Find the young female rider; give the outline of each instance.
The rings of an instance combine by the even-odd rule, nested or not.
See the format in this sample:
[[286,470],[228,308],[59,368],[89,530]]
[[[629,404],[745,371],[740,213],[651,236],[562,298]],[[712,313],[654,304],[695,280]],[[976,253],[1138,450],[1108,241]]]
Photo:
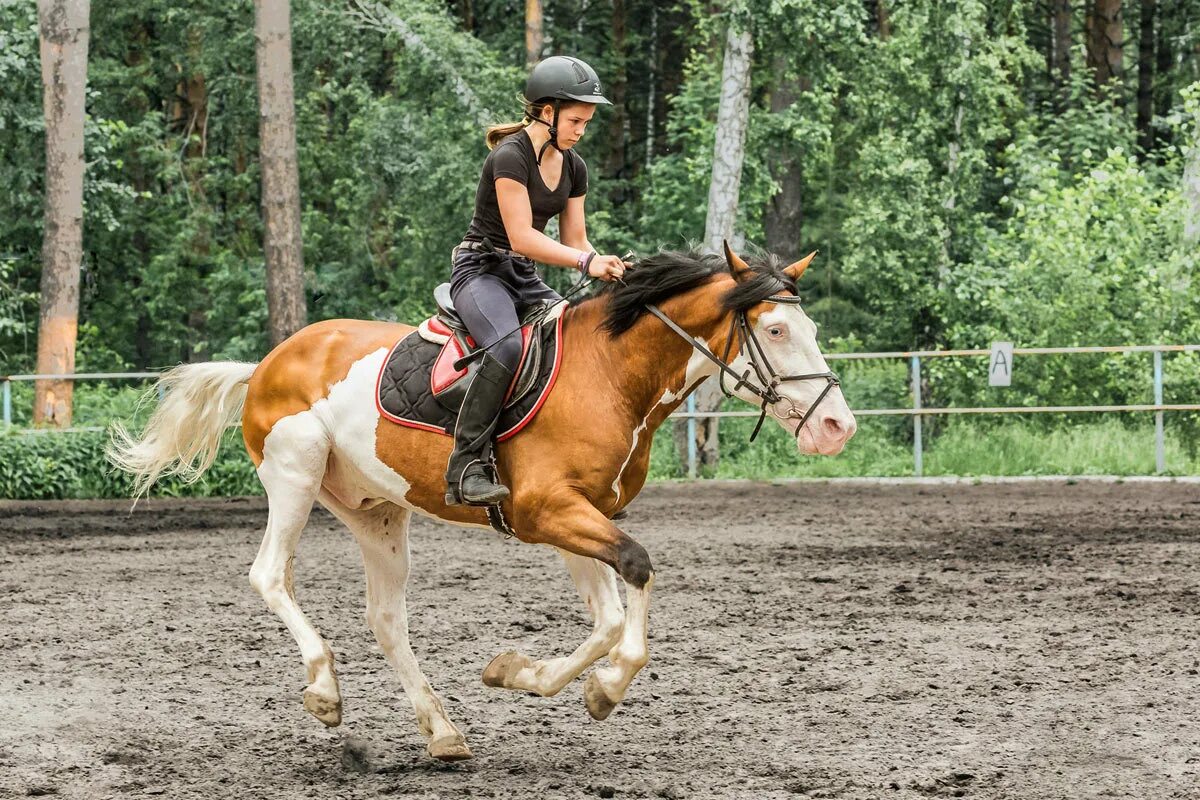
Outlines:
[[[500,409],[522,354],[521,334],[507,335],[518,327],[519,313],[532,303],[562,299],[539,278],[533,261],[576,269],[606,281],[621,277],[626,265],[619,257],[594,253],[586,234],[584,205],[588,175],[584,161],[573,152],[598,104],[611,104],[603,95],[595,70],[577,58],[554,56],[535,65],[523,91],[526,104],[524,123],[489,128],[486,139],[491,152],[485,161],[476,196],[474,215],[463,242],[454,249],[450,296],[477,345],[490,348],[483,358],[466,394],[454,433],[454,449],[448,464],[446,504],[486,505],[500,502],[510,494],[505,486],[491,482],[483,468]],[[543,234],[548,219],[559,214],[560,242]]]

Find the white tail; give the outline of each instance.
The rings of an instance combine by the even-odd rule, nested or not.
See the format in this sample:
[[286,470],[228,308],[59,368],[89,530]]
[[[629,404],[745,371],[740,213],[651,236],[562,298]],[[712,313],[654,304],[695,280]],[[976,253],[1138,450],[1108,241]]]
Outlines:
[[179,475],[188,483],[194,483],[211,466],[218,452],[221,436],[226,428],[240,420],[249,380],[258,364],[239,362],[208,362],[181,365],[164,373],[146,397],[160,390],[166,391],[138,439],[121,424],[116,425],[106,452],[108,459],[117,467],[134,476],[134,497],[140,496],[163,475]]

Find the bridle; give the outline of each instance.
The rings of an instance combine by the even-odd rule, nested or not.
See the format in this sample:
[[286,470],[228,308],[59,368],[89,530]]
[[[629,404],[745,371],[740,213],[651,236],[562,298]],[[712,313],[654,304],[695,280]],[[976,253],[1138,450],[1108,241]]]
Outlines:
[[[780,375],[772,365],[748,321],[746,310],[737,311],[732,316],[726,347],[722,357],[718,357],[706,346],[685,331],[654,305],[646,304],[647,309],[696,350],[718,366],[720,388],[726,397],[731,397],[737,390],[744,388],[761,399],[761,414],[749,440],[754,441],[760,431],[769,408],[778,419],[799,419],[795,434],[797,440],[800,432],[818,407],[835,387],[840,385],[840,378],[832,371],[795,375]],[[825,379],[826,385],[813,403],[803,413],[791,399],[780,394],[776,388],[786,382]],[[746,354],[751,366],[740,376],[732,368],[729,359],[735,338],[738,342],[738,355]],[[763,302],[799,306],[801,299],[795,296],[774,295],[764,298]],[[783,417],[774,412],[774,405],[786,400],[791,407]],[[727,375],[736,381],[731,390],[726,387],[725,380]],[[757,384],[750,379],[752,371],[757,379]]]

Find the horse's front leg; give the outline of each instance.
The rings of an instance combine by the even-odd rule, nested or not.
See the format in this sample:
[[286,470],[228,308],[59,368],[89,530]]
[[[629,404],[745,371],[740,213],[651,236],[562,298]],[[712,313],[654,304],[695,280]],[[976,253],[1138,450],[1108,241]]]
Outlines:
[[587,639],[568,656],[536,661],[516,651],[509,651],[496,657],[483,671],[483,681],[486,685],[532,692],[544,696],[554,696],[597,660],[614,647],[620,638],[624,622],[624,616],[615,573],[609,566],[595,559],[560,550],[581,597],[588,608],[593,620],[593,629]]
[[623,633],[618,644],[609,653],[609,665],[597,668],[585,683],[584,698],[589,714],[597,720],[604,720],[624,697],[627,690],[636,675],[649,660],[647,637],[650,596],[654,578],[652,571],[645,583],[639,588],[630,583],[627,590],[627,609]]
[[648,660],[647,629],[650,590],[653,580],[652,566],[644,548],[623,532],[579,494],[565,490],[555,496],[514,497],[516,527],[523,541],[546,543],[577,556],[603,563],[598,568],[607,580],[614,570],[627,585],[629,605],[622,625],[613,618],[621,610],[614,577],[604,591],[602,605],[592,606],[597,619],[593,634],[575,653],[565,658],[536,663],[519,654],[503,654],[485,670],[485,683],[536,691],[544,685],[557,685],[555,692],[579,674],[607,648],[611,666],[598,670],[585,685],[585,700],[592,717],[603,720],[623,698],[635,675]]

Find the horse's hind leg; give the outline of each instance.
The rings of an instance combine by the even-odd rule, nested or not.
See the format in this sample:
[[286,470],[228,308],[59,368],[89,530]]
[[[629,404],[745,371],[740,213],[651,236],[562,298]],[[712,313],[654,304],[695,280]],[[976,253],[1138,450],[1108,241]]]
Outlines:
[[365,569],[367,593],[367,619],[387,658],[397,671],[405,692],[413,706],[420,730],[428,739],[428,752],[434,757],[448,762],[472,757],[462,734],[448,718],[440,700],[421,671],[410,645],[406,604],[406,585],[410,567],[408,533],[412,511],[391,503],[385,503],[367,510],[351,510],[326,492],[320,495],[321,503],[346,524],[360,545]]
[[300,609],[295,599],[293,584],[293,562],[296,545],[307,521],[321,484],[329,448],[328,440],[315,417],[306,412],[279,420],[264,442],[263,459],[258,468],[258,475],[266,491],[269,507],[266,533],[249,574],[250,583],[262,596],[271,610],[277,614],[297,641],[306,668],[308,685],[303,694],[305,708],[326,726],[335,726],[341,723],[342,703],[331,649]]
[[496,657],[484,670],[483,681],[486,685],[533,692],[543,696],[553,696],[612,648],[620,638],[624,620],[616,573],[607,565],[595,559],[560,550],[581,597],[591,613],[594,625],[591,634],[568,656],[538,661],[533,661],[521,653],[509,651]]

